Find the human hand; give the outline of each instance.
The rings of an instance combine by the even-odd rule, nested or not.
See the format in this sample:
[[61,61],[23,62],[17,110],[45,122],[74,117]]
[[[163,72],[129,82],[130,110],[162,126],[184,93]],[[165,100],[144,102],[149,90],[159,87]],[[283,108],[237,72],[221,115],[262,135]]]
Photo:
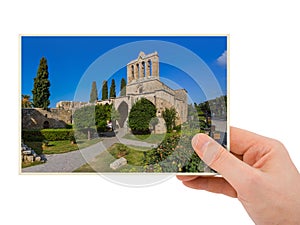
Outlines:
[[238,198],[256,225],[274,225],[278,224],[283,225],[296,224],[300,224],[300,175],[290,158],[286,149],[280,142],[270,138],[265,137],[240,129],[232,127],[230,131],[230,147],[231,153],[230,153],[208,136],[203,134],[196,134],[192,141],[192,146],[201,159],[209,166],[220,173],[223,177],[211,177],[178,175],[177,178],[183,182],[183,184],[191,188],[203,190]]

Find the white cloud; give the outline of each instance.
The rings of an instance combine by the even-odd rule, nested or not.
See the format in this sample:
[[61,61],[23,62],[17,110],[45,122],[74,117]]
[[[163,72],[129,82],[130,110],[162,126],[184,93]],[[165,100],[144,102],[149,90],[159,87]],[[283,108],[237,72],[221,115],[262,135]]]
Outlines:
[[225,50],[219,58],[218,56],[217,63],[218,65],[222,66],[226,66],[227,62],[227,51]]

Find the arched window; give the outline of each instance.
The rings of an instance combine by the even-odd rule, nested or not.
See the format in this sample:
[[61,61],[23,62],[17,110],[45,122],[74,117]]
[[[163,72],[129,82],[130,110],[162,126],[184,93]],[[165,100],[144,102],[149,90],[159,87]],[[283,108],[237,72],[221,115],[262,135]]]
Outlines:
[[152,61],[150,60],[148,60],[147,66],[148,66],[149,74],[150,78],[152,75]]
[[132,65],[131,68],[131,74],[133,80],[134,78],[134,65]]
[[142,77],[145,77],[146,75],[146,70],[145,63],[143,60],[142,65]]
[[139,64],[136,64],[137,70],[137,78],[140,78],[140,68]]

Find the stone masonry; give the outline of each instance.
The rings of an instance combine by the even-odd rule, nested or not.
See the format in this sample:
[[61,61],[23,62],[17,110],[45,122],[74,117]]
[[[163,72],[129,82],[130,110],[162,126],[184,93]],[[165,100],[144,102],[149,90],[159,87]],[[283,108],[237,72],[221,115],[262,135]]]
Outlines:
[[72,124],[72,110],[69,110],[53,108],[48,110],[46,110],[39,108],[24,108],[26,109],[22,109],[22,129],[34,129],[55,128],[65,128],[67,124]]
[[[157,115],[159,122],[155,129],[155,133],[166,133],[166,128],[162,116],[162,112],[167,108],[175,107],[177,114],[176,125],[181,124],[187,121],[187,91],[184,89],[174,90],[169,87],[160,81],[159,66],[159,57],[157,52],[146,55],[144,52],[140,52],[137,59],[130,61],[127,65],[127,77],[126,96],[122,97],[118,97],[111,100],[115,107],[120,112],[119,127],[126,127],[129,113],[131,108],[136,101],[143,97],[152,102],[157,107]],[[100,100],[97,104],[103,104]]]
[[65,128],[67,124],[72,124],[72,113],[74,110],[89,104],[86,102],[62,101],[61,101],[56,104],[56,108],[50,108],[49,110],[45,110],[41,108],[26,108],[22,109],[22,129],[34,129],[55,128]]

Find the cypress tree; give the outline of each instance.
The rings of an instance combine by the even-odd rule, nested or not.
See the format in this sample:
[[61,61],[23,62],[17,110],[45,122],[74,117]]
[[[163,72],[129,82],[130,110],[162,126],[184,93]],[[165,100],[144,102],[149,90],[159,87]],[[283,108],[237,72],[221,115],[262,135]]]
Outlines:
[[126,96],[126,82],[124,78],[123,79],[122,77],[120,90],[121,94],[119,95],[123,96]]
[[104,100],[108,99],[108,87],[107,82],[108,81],[104,80],[102,86],[102,100]]
[[110,90],[110,98],[112,98],[116,97],[116,90],[115,81],[113,78],[111,83]]
[[96,83],[97,82],[93,81],[92,86],[91,92],[90,94],[90,98],[89,102],[91,103],[95,103],[98,99],[98,93]]
[[34,107],[40,108],[47,109],[50,104],[50,99],[49,101],[50,93],[50,89],[49,91],[50,86],[50,82],[48,79],[49,75],[48,71],[48,67],[46,58],[42,57],[38,68],[37,75],[34,79],[34,86],[32,91],[33,97],[33,103]]

